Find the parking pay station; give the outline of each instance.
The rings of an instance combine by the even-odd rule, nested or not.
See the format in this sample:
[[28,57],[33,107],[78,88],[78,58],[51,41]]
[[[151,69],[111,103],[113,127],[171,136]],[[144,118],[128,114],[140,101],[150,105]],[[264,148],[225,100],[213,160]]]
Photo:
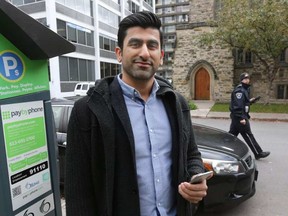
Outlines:
[[74,45],[64,39],[5,0],[0,0],[0,109],[1,113],[0,124],[0,216],[62,216],[61,208],[57,159],[57,150],[52,109],[50,99],[48,65],[48,59],[56,56],[75,51]]

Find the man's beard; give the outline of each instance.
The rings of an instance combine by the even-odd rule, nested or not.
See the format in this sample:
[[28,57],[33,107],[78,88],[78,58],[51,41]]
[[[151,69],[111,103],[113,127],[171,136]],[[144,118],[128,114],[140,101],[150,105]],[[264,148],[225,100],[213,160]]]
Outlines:
[[154,68],[145,69],[137,68],[130,68],[129,70],[125,70],[125,68],[123,68],[129,76],[137,80],[142,81],[140,80],[145,81],[150,80],[155,75],[156,71]]

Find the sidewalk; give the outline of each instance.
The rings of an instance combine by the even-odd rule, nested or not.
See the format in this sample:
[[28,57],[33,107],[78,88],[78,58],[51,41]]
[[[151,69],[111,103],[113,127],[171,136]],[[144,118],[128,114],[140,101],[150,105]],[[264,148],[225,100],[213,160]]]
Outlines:
[[[191,117],[196,118],[205,118],[224,119],[229,119],[230,117],[230,112],[211,112],[210,110],[213,106],[214,105],[214,101],[208,101],[194,100],[196,101],[192,101],[197,105],[198,109],[194,110],[191,110]],[[267,121],[279,121],[288,122],[288,114],[268,113],[250,113],[251,118],[252,120]]]

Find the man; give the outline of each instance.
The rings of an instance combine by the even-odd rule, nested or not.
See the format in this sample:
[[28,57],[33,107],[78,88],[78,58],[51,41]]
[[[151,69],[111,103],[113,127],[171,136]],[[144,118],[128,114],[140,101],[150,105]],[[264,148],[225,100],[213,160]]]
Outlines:
[[118,38],[118,46],[115,51],[118,61],[122,63],[122,73],[115,77],[106,78],[96,81],[95,87],[89,91],[87,96],[76,102],[69,121],[66,156],[66,173],[65,192],[67,216],[99,216],[103,215],[144,216],[191,216],[192,204],[197,203],[206,195],[207,188],[206,181],[196,184],[189,184],[190,177],[204,171],[202,160],[194,140],[189,109],[182,96],[173,91],[169,83],[155,76],[155,72],[162,63],[163,59],[161,27],[161,22],[156,15],[150,12],[138,12],[123,19],[119,25]]
[[237,86],[231,94],[230,112],[231,112],[230,116],[232,121],[231,122],[230,129],[229,133],[230,133],[236,136],[240,133],[254,154],[254,155],[257,160],[269,156],[270,152],[264,152],[261,148],[252,134],[249,121],[250,117],[249,112],[250,108],[250,104],[256,102],[256,98],[250,98],[250,77],[248,73],[242,73],[240,76],[241,83]]

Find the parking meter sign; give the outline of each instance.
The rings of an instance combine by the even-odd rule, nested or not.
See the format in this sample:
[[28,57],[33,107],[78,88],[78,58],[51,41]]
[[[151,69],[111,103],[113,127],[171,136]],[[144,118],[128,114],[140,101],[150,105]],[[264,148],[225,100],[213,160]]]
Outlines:
[[1,106],[1,113],[3,125],[4,138],[6,153],[12,205],[14,211],[22,207],[33,200],[35,200],[43,194],[51,191],[51,177],[50,172],[46,133],[44,109],[43,101],[32,101],[30,102],[9,104]]

